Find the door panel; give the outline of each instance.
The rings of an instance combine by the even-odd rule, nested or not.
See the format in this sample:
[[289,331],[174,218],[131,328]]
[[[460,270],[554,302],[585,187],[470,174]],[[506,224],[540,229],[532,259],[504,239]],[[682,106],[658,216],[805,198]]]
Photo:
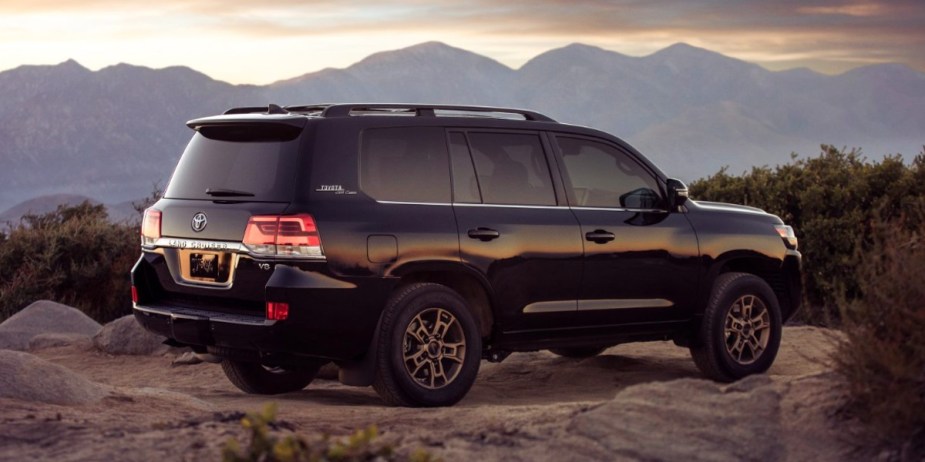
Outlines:
[[[585,254],[578,308],[582,322],[593,325],[655,322],[684,319],[688,317],[696,294],[699,266],[697,239],[685,215],[679,213],[583,209],[575,208],[574,212],[581,224],[582,235],[585,239]],[[587,240],[587,234],[603,231],[614,234],[614,239],[606,242]]]
[[575,137],[555,136],[564,180],[572,209],[580,224],[584,248],[584,261],[578,301],[578,316],[582,324],[592,326],[661,322],[686,319],[690,315],[699,277],[699,251],[696,235],[684,213],[668,213],[661,181],[630,153],[603,140]]
[[577,220],[567,207],[559,204],[550,173],[548,159],[540,136],[534,132],[450,132],[449,137],[454,186],[454,207],[460,239],[460,253],[462,260],[487,276],[494,291],[493,303],[497,330],[507,332],[574,326],[582,260],[582,243]]
[[[575,321],[575,307],[580,279],[582,246],[575,217],[566,207],[542,209],[480,206],[456,204],[455,209],[460,237],[460,250],[463,261],[486,274],[494,290],[495,317],[498,327],[505,331],[512,331],[572,326]],[[468,232],[481,228],[498,232],[498,237],[490,240],[469,237]],[[543,304],[543,302],[559,302],[559,304]]]

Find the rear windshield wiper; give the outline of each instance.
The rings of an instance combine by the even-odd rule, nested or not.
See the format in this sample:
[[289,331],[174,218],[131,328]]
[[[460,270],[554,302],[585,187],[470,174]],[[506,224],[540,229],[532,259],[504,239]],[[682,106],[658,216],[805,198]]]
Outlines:
[[245,191],[236,190],[228,189],[218,189],[206,188],[205,194],[216,197],[253,197],[255,194]]

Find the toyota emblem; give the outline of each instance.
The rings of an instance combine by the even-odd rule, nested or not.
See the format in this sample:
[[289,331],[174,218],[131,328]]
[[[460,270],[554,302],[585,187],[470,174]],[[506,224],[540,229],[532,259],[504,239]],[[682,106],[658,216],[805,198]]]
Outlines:
[[191,222],[191,226],[192,230],[196,232],[200,232],[204,230],[207,224],[207,218],[206,214],[202,212],[197,212],[193,217]]

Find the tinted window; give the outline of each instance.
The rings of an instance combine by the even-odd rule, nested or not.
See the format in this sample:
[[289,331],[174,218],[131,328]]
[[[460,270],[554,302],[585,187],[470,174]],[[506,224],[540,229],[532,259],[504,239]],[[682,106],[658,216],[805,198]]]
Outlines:
[[379,200],[413,202],[450,203],[450,187],[449,168],[445,137],[442,129],[422,127],[367,129],[362,134],[360,158],[361,173],[360,178],[361,188],[372,197]]
[[267,141],[265,137],[260,141],[228,141],[208,138],[197,132],[190,142],[182,156],[165,192],[165,197],[181,199],[216,199],[205,193],[206,189],[235,191],[249,194],[225,199],[291,202],[298,162],[299,139],[287,141]]
[[556,200],[548,166],[539,136],[534,134],[488,133],[470,133],[469,138],[472,155],[484,203],[528,205],[556,205]]
[[473,165],[465,135],[461,133],[451,133],[449,136],[449,144],[451,161],[453,176],[453,201],[461,203],[481,203],[481,197]]
[[556,137],[561,150],[566,170],[571,183],[573,198],[576,206],[646,209],[655,209],[664,207],[656,178],[627,154],[607,144],[588,140],[574,138]]

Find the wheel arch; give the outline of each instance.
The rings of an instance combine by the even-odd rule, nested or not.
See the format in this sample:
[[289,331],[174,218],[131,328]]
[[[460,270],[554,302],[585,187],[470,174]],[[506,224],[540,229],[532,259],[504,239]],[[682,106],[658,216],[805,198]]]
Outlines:
[[[487,279],[475,270],[458,263],[448,262],[413,262],[393,269],[387,276],[398,279],[392,290],[397,291],[409,284],[421,282],[429,282],[444,285],[454,290],[464,298],[477,320],[483,340],[491,336],[494,325],[494,316],[492,308],[492,292]],[[382,317],[381,312],[372,339],[364,356],[352,361],[344,361],[337,364],[340,368],[339,380],[342,384],[357,386],[368,386],[372,384],[375,376],[375,360],[377,353]]]
[[799,264],[792,259],[786,258],[782,260],[753,252],[749,251],[736,251],[725,254],[716,260],[709,270],[708,274],[703,306],[709,298],[713,286],[717,278],[723,274],[733,272],[741,272],[755,275],[765,281],[776,295],[781,311],[783,321],[789,320],[799,307],[801,302],[799,297],[800,289],[800,277]]
[[395,290],[412,283],[427,282],[439,284],[446,286],[460,294],[466,301],[468,306],[477,320],[481,336],[486,339],[491,336],[494,325],[494,317],[491,288],[486,278],[475,270],[460,264],[439,262],[423,264],[412,264],[406,265],[392,272],[392,276],[400,278]]

